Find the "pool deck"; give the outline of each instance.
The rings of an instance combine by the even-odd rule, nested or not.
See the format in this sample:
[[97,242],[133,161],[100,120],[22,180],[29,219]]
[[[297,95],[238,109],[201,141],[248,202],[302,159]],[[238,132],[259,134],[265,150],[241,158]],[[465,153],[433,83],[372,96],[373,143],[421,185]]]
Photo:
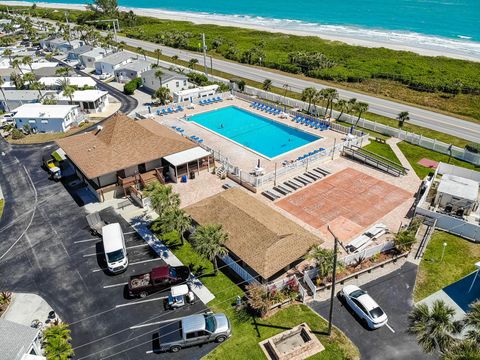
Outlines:
[[[293,122],[289,119],[282,119],[278,116],[274,116],[261,111],[250,108],[248,102],[238,99],[233,99],[214,104],[203,106],[198,106],[194,109],[186,109],[185,112],[161,116],[155,116],[154,120],[167,127],[176,126],[185,129],[184,135],[188,137],[194,135],[204,139],[204,144],[209,147],[219,152],[230,160],[230,162],[244,171],[250,172],[255,168],[259,158],[261,161],[261,165],[267,173],[274,171],[276,163],[278,168],[282,167],[282,162],[286,160],[291,161],[298,157],[321,147],[326,148],[333,146],[335,140],[338,144],[345,137],[344,135],[330,130],[323,131],[317,130]],[[271,159],[269,159],[247,148],[192,122],[187,121],[183,118],[184,114],[190,116],[226,107],[235,106],[267,118],[322,138],[311,143]]]

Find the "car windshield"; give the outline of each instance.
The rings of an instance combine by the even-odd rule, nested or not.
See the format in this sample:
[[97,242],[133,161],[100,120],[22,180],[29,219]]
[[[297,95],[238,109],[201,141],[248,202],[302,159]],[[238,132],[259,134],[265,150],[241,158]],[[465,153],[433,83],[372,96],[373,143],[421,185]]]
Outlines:
[[370,312],[371,317],[374,319],[381,317],[384,313],[382,309],[379,307],[373,308]]
[[206,326],[206,330],[212,333],[215,331],[216,325],[215,319],[214,316],[210,315],[206,315],[205,318]]
[[108,262],[111,263],[119,261],[123,259],[124,257],[123,249],[119,249],[119,250],[113,252],[107,253]]
[[354,291],[350,294],[350,297],[355,298],[357,298],[365,294],[365,292],[363,290],[359,289]]

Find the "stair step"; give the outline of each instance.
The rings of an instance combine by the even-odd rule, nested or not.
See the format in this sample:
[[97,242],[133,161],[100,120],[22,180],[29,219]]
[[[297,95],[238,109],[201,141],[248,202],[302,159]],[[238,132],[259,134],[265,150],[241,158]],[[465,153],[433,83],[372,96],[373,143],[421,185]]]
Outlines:
[[308,185],[309,183],[309,182],[300,177],[295,177],[294,179],[299,182],[303,184],[304,185]]
[[278,197],[270,192],[268,191],[262,191],[264,192],[260,193],[270,200],[273,201],[277,199],[278,199]]
[[303,180],[303,181],[308,183],[309,184],[313,181],[308,179],[303,176],[298,176],[299,179]]
[[294,184],[287,181],[288,182],[284,182],[285,185],[293,189],[294,190],[296,190],[300,188],[300,187]]
[[319,178],[315,176],[308,173],[304,173],[303,176],[305,176],[305,177],[313,180],[314,181],[318,180]]
[[277,187],[273,187],[273,191],[274,190],[279,193],[285,196],[285,195],[289,194],[288,193]]
[[283,190],[284,191],[288,193],[291,193],[292,191],[290,189],[286,188],[285,187],[281,185],[277,185],[278,188]]

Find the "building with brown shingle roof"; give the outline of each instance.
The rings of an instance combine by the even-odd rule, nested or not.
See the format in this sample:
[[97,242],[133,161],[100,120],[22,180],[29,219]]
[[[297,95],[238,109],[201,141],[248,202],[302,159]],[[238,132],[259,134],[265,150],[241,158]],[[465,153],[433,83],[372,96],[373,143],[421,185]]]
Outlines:
[[270,281],[280,276],[292,266],[301,261],[311,246],[315,244],[322,244],[322,240],[272,208],[239,188],[234,188],[208,198],[189,206],[185,209],[197,224],[221,224],[230,237],[226,244],[232,258],[249,273],[258,280]]
[[86,182],[95,190],[119,183],[119,179],[140,175],[159,168],[165,168],[166,173],[171,172],[169,164],[162,159],[169,155],[181,153],[197,147],[193,142],[150,119],[136,121],[123,114],[116,114],[107,120],[95,130],[56,140],[57,144],[64,150],[67,158],[75,168],[78,176]]

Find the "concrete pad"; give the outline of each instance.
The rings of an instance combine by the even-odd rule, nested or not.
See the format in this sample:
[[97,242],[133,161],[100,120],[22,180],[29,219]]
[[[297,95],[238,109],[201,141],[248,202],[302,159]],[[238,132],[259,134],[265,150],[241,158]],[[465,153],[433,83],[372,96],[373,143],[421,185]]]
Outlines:
[[4,319],[23,325],[30,326],[33,320],[37,319],[44,323],[48,318],[49,312],[53,310],[48,303],[39,296],[35,294],[25,293],[14,293],[11,303],[4,315]]
[[465,313],[460,306],[458,306],[456,302],[451,299],[443,290],[441,290],[434,293],[420,301],[416,303],[418,304],[425,304],[430,307],[436,300],[440,300],[445,302],[447,306],[452,307],[455,311],[454,320],[461,320],[465,317]]

